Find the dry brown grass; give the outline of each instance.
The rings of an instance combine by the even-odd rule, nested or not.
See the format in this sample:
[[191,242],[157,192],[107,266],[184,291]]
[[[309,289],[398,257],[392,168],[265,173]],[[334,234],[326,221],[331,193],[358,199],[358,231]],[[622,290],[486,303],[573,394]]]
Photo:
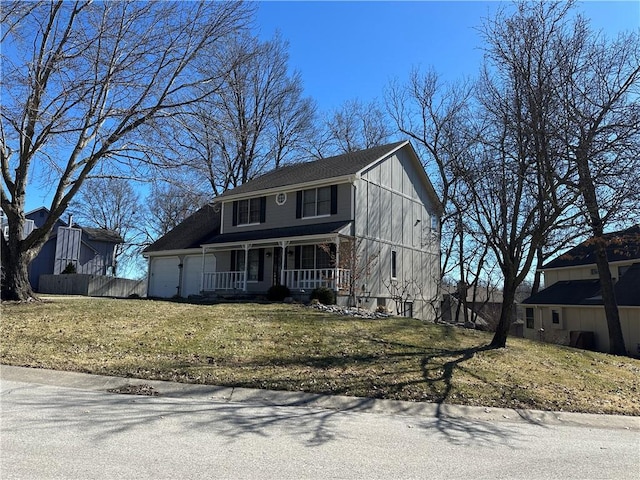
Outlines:
[[416,320],[397,318],[366,320],[330,315],[300,306],[247,304],[196,305],[158,301],[91,299],[58,299],[48,303],[2,304],[0,361],[6,364],[185,382],[421,401],[504,407],[633,415],[640,415],[640,360],[553,346],[521,339],[509,339],[507,349],[486,350],[490,337],[484,333],[424,324]]

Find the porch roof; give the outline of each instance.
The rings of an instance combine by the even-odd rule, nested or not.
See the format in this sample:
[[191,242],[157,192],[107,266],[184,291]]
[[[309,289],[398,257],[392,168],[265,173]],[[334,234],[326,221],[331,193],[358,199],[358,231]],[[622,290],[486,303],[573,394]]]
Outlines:
[[202,247],[215,246],[223,244],[242,243],[251,242],[283,240],[289,238],[295,238],[310,237],[322,235],[339,234],[350,234],[343,231],[346,227],[350,225],[351,221],[341,221],[316,224],[300,225],[289,227],[276,228],[260,230],[253,230],[216,235],[203,242]]
[[[600,286],[600,281],[596,279],[589,280],[579,280],[559,281],[525,300],[521,303],[531,305],[603,305]],[[615,293],[618,306],[640,306],[640,263],[634,263],[614,286]]]

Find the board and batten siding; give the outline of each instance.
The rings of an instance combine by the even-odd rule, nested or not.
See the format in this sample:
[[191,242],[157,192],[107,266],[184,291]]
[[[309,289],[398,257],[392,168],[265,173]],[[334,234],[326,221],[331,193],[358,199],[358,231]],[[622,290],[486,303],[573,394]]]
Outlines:
[[[391,252],[396,251],[396,284],[400,290],[410,283],[411,299],[414,304],[414,317],[433,320],[434,314],[430,301],[437,303],[437,286],[440,274],[439,235],[431,230],[431,218],[437,215],[437,206],[433,204],[423,180],[423,173],[417,170],[413,160],[405,150],[399,150],[393,155],[372,166],[363,172],[356,184],[355,236],[365,238],[365,257],[377,255],[369,280],[371,294],[391,300]],[[402,305],[386,305],[397,313],[402,313]]]
[[278,205],[276,201],[276,194],[266,195],[265,222],[257,224],[233,226],[233,201],[224,202],[224,211],[222,223],[224,233],[229,233],[250,230],[261,230],[296,226],[317,223],[324,223],[351,220],[351,209],[352,199],[350,183],[337,184],[337,213],[332,215],[306,218],[296,218],[296,197],[298,189],[291,190],[284,186],[281,192],[286,194],[287,198],[283,205]]

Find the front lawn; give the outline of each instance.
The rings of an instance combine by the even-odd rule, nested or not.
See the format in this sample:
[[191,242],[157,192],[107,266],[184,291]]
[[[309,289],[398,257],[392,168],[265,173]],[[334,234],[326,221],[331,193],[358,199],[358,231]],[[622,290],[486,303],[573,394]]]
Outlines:
[[412,319],[395,318],[367,320],[333,315],[297,305],[269,304],[240,304],[196,305],[160,301],[95,299],[78,298],[27,304],[2,304],[0,362],[6,364],[130,377],[220,385],[472,405],[633,415],[640,415],[640,360],[572,349],[512,338],[506,349],[490,350],[485,348],[492,336],[485,333],[424,324]]

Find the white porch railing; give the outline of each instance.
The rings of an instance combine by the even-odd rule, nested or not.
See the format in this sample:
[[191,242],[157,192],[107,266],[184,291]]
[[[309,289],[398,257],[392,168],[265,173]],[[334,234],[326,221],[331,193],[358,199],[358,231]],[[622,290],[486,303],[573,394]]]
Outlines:
[[323,269],[305,269],[283,270],[283,284],[292,290],[303,290],[312,289],[320,287],[326,287],[335,290],[341,290],[348,289],[350,274],[350,270],[331,268]]
[[203,278],[203,291],[230,290],[243,290],[245,283],[245,271],[229,271],[227,272],[216,272],[204,273]]

